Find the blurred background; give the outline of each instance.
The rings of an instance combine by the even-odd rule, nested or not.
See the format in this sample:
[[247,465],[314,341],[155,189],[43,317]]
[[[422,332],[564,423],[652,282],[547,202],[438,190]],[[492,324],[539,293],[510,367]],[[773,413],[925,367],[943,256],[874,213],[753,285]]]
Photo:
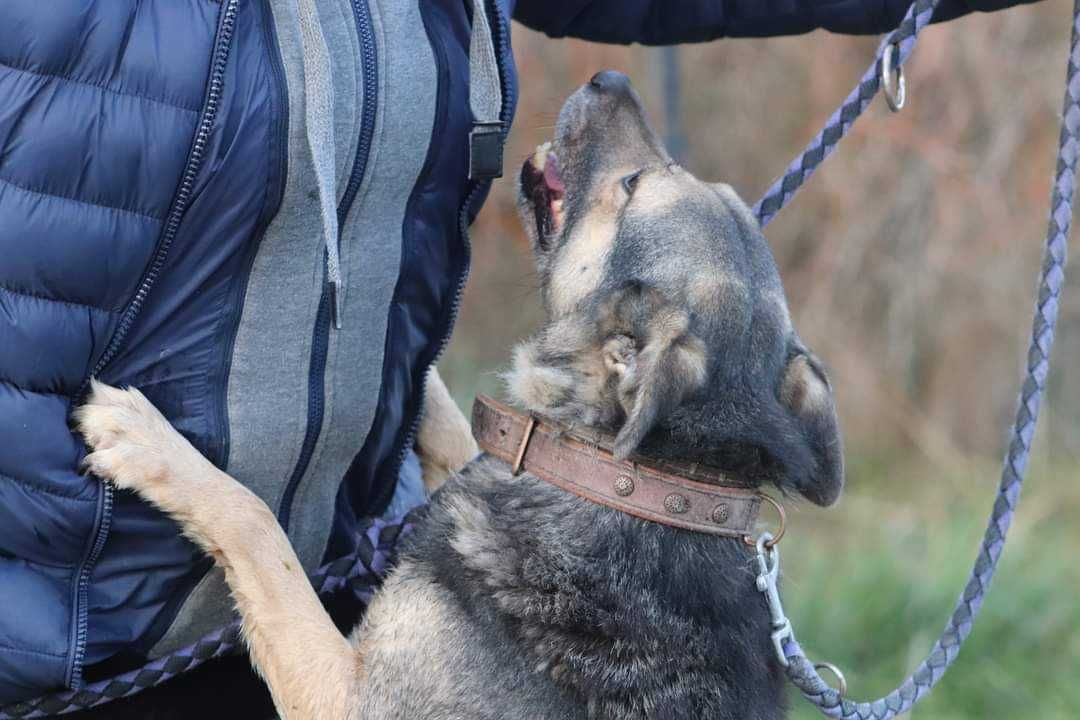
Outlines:
[[[801,338],[830,366],[847,444],[848,487],[839,505],[826,510],[790,503],[789,541],[783,544],[786,607],[811,658],[833,661],[846,672],[852,697],[870,700],[891,689],[923,658],[943,626],[965,581],[990,508],[1025,359],[1033,295],[1045,231],[1072,11],[1069,0],[1047,0],[1035,6],[970,17],[927,29],[907,66],[908,106],[892,115],[880,96],[797,198],[767,229]],[[529,249],[515,212],[512,183],[519,163],[547,138],[564,98],[598,69],[628,72],[681,163],[701,178],[729,182],[752,204],[821,126],[873,59],[877,38],[849,38],[821,33],[786,39],[721,41],[671,50],[555,41],[516,25],[513,40],[521,76],[521,100],[506,154],[507,177],[498,182],[473,231],[474,265],[454,339],[439,368],[464,409],[477,392],[501,393],[498,372],[506,367],[513,344],[538,327],[541,316]],[[944,682],[912,715],[917,718],[1080,718],[1080,349],[1080,285],[1075,271],[1066,289],[1051,375],[1025,494],[997,579],[970,641]],[[800,698],[792,698],[795,719],[816,717]]]

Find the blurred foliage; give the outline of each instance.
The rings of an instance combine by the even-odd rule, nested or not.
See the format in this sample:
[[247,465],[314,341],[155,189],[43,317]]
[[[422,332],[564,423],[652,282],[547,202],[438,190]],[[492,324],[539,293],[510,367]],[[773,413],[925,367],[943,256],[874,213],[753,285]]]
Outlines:
[[[891,115],[879,98],[794,202],[767,229],[799,334],[831,368],[848,450],[850,485],[837,509],[798,511],[785,549],[786,600],[807,651],[846,670],[854,697],[867,698],[889,690],[920,661],[941,629],[967,576],[989,507],[1019,384],[1030,327],[1030,306],[1044,238],[1071,16],[1069,0],[1047,0],[1035,6],[970,17],[925,31],[908,67],[908,107]],[[1080,717],[1080,606],[1077,602],[1080,476],[1080,284],[1073,272],[1066,291],[1030,486],[998,578],[974,634],[948,678],[913,715],[924,719]],[[681,48],[682,113],[689,150],[681,163],[702,178],[729,182],[751,203],[823,124],[871,60],[878,40],[816,33],[796,38],[721,41]],[[507,151],[506,178],[497,184],[473,231],[474,265],[455,337],[439,368],[463,407],[480,391],[498,394],[512,345],[537,327],[541,317],[529,248],[517,220],[513,194],[517,163],[548,137],[563,99],[598,69],[621,69],[630,75],[662,131],[660,50],[552,40],[515,26],[514,42],[521,78],[521,100]],[[796,718],[815,717],[795,699]]]
[[[782,544],[785,603],[802,645],[813,660],[828,660],[845,671],[852,699],[874,699],[890,691],[924,659],[952,611],[970,571],[990,508],[996,466],[987,462],[936,470],[919,463],[909,464],[893,459],[885,463],[867,463],[850,468],[854,487],[834,513],[796,507],[787,542]],[[929,719],[1062,720],[1076,718],[1080,709],[1080,605],[1076,597],[1080,574],[1074,551],[1080,544],[1080,526],[1074,521],[1080,495],[1080,473],[1074,467],[1065,473],[1034,466],[994,583],[970,638],[944,679],[910,716]],[[791,702],[796,720],[810,720],[821,715],[793,692]]]

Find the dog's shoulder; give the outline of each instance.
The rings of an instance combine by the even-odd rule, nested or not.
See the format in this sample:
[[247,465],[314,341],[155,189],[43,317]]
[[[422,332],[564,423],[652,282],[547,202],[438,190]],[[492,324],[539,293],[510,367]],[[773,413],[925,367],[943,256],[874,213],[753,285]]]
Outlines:
[[513,689],[515,715],[539,719],[566,720],[582,717],[582,708],[537,669],[528,654],[521,651],[515,626],[498,606],[492,587],[486,582],[494,568],[476,564],[508,557],[497,544],[504,539],[492,514],[492,494],[499,495],[498,484],[512,480],[508,472],[500,472],[499,464],[482,458],[451,479],[436,493],[413,533],[403,544],[399,563],[371,604],[363,621],[351,637],[363,656],[366,678],[372,688],[360,717],[399,718],[435,717],[480,719],[505,717],[508,689]]

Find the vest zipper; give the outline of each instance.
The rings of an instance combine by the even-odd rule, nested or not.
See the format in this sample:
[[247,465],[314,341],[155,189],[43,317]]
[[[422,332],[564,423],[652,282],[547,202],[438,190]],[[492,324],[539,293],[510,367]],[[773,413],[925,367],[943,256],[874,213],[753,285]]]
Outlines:
[[[293,502],[300,483],[307,471],[324,423],[325,401],[325,378],[328,355],[329,335],[332,324],[332,299],[326,274],[324,257],[324,282],[316,317],[309,369],[308,400],[308,419],[300,454],[284,490],[278,512],[279,523],[288,531]],[[339,244],[347,217],[365,176],[373,137],[377,104],[377,56],[370,12],[367,0],[353,0],[352,5],[360,45],[362,81],[363,85],[360,134],[351,174],[338,208]]]
[[[423,370],[417,388],[418,401],[405,433],[401,438],[392,466],[388,468],[387,476],[395,478],[395,482],[386,484],[372,504],[376,507],[384,507],[391,501],[396,485],[396,480],[408,451],[413,446],[422,418],[422,410],[425,400],[425,381],[430,368],[436,364],[448,346],[452,330],[458,314],[467,278],[471,254],[471,243],[469,231],[469,216],[475,214],[473,206],[491,184],[491,180],[479,181],[470,181],[466,197],[459,211],[458,224],[464,250],[463,267],[459,270],[453,295],[441,336],[434,354],[428,362],[422,364]],[[500,119],[503,124],[503,142],[509,129],[511,100],[509,90],[511,86],[508,67],[505,59],[509,53],[509,32],[503,17],[497,6],[488,15],[495,18],[492,23],[493,41],[498,47],[497,59],[503,91]],[[490,0],[485,0],[486,7]]]
[[[239,0],[224,0],[214,43],[208,84],[202,110],[181,180],[152,260],[142,278],[135,294],[125,310],[103,354],[92,370],[84,379],[73,400],[77,405],[84,399],[91,377],[98,377],[119,352],[163,268],[193,194],[195,182],[202,165],[208,142],[217,114],[222,95],[225,72],[230,53],[238,9]],[[89,576],[104,545],[110,523],[113,500],[113,487],[103,482],[99,515],[93,541],[79,569],[75,586],[75,647],[67,673],[69,687],[78,688],[82,686],[82,663],[85,655],[87,628],[87,599]]]

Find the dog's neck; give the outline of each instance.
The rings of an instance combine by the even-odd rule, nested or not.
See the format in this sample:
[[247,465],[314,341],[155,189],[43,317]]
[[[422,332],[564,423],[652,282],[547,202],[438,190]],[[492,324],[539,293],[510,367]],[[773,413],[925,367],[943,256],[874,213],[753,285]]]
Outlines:
[[491,603],[536,670],[549,675],[558,687],[587,706],[589,718],[782,718],[782,677],[770,653],[768,613],[754,587],[750,553],[740,540],[684,531],[648,522],[587,501],[526,474],[512,475],[510,463],[488,456],[471,465],[454,494],[465,493],[467,499],[450,506],[453,527],[445,528],[451,544],[474,579],[472,602]]

